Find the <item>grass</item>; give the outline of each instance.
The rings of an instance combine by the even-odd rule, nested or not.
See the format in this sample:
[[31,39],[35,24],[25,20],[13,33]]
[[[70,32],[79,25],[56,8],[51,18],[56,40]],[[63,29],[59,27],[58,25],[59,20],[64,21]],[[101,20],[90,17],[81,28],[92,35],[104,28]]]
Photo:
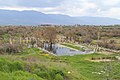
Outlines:
[[80,47],[81,46],[76,46],[72,44],[66,43],[62,44],[62,45],[75,49],[82,51],[85,51],[85,49]]
[[[119,75],[120,77],[120,70],[119,72],[120,68],[120,63],[116,61],[108,62],[92,62],[89,60],[93,57],[108,57],[108,55],[103,55],[99,54],[87,54],[85,55],[68,56],[64,56],[60,58],[68,61],[67,62],[74,68],[77,69],[77,70],[82,76],[83,74],[85,78],[86,76],[86,80],[105,80],[103,79],[107,78],[107,74],[111,74],[109,76],[109,78],[113,78],[110,80],[118,80],[120,79]],[[109,68],[107,68],[108,70],[109,71],[105,70],[107,66]],[[109,56],[113,57],[111,56],[115,56],[113,55],[109,55]],[[100,72],[102,71],[106,72],[104,73]]]
[[[84,77],[85,76],[80,75],[77,71],[77,70],[73,68],[69,65],[63,60],[62,60],[58,57],[44,53],[40,50],[35,48],[31,48],[27,49],[19,55],[1,55],[0,58],[0,80],[30,80],[62,80],[66,79],[71,80],[85,80]],[[68,71],[71,71],[72,69],[73,73],[74,74],[68,74]]]
[[43,52],[43,51],[37,48],[33,48],[35,47],[31,48],[26,48],[23,52],[19,53],[23,55],[28,54],[42,54]]
[[[81,55],[69,56],[55,56],[48,54],[47,54],[40,50],[35,48],[28,48],[30,49],[25,49],[24,52],[21,52],[20,55],[4,55],[0,56],[0,80],[37,80],[74,80],[103,80],[108,77],[105,75],[109,73],[111,77],[109,78],[113,77],[112,80],[119,80],[120,78],[120,63],[116,62],[118,61],[113,61],[109,63],[103,62],[92,62],[90,59],[94,57],[94,58],[101,57],[116,56],[114,55],[110,55],[96,54],[98,53],[92,54]],[[112,63],[112,67],[109,68],[112,68],[108,71],[104,70],[106,67],[111,65]],[[105,73],[101,73],[101,71],[105,71]],[[97,74],[100,73],[102,74]]]

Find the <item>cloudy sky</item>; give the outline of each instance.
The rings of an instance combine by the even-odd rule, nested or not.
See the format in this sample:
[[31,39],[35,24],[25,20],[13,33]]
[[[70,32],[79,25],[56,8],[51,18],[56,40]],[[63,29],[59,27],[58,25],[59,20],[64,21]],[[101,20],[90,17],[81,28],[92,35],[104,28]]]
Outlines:
[[71,16],[92,16],[107,17],[116,18],[120,19],[120,0],[0,0],[0,9],[13,10],[17,10],[21,11],[26,10],[33,10],[38,11],[49,14],[63,14]]

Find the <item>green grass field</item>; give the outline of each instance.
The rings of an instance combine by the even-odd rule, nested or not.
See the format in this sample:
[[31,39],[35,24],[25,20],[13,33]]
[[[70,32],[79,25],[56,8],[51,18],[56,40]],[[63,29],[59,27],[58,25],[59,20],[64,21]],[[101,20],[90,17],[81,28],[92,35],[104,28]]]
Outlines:
[[[62,60],[58,57],[56,57],[52,55],[47,54],[40,50],[35,48],[31,48],[27,49],[23,52],[17,55],[1,55],[0,58],[0,80],[30,80],[62,80],[66,79],[71,80],[84,80],[84,76],[83,78],[82,75],[81,75],[73,68],[69,65],[68,64],[68,63],[63,60]],[[71,70],[75,71],[73,73],[75,74],[71,74],[67,73]]]
[[[47,54],[40,50],[35,48],[29,48],[17,55],[1,55],[0,58],[0,80],[37,80],[107,80],[107,78],[109,78],[112,80],[119,80],[120,78],[120,64],[118,61],[106,62],[93,62],[92,63],[91,58],[104,57],[108,56],[113,57],[116,55],[106,55],[94,53],[94,54],[79,55],[71,56],[55,56]],[[108,70],[104,70],[107,68],[108,66]]]
[[[85,77],[86,77],[86,80],[105,80],[103,79],[108,80],[104,78],[107,78],[107,74],[109,74],[109,77],[116,80],[119,80],[120,79],[119,75],[120,77],[120,70],[119,72],[120,68],[120,63],[116,62],[118,61],[106,62],[93,62],[89,60],[94,57],[94,58],[101,57],[108,57],[108,55],[106,56],[107,55],[95,54],[90,54],[86,55],[82,55],[70,56],[66,56],[60,57],[63,59],[67,61],[68,61],[68,62],[73,68],[77,69],[78,72]],[[110,71],[107,72],[107,70],[105,70],[108,66],[108,71],[110,67]],[[109,57],[113,57],[115,55],[109,55]],[[104,72],[104,73],[101,72],[105,71]]]

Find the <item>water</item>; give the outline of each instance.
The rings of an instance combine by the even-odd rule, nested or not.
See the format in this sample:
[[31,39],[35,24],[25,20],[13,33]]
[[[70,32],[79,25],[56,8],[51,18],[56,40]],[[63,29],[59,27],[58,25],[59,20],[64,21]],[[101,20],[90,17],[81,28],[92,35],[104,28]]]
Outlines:
[[48,44],[44,44],[44,49],[49,51],[59,56],[69,55],[72,56],[78,54],[89,54],[89,51],[83,51],[85,52],[77,50],[70,48],[67,47],[59,44],[56,44],[52,45],[52,46],[51,50],[49,46],[48,45]]

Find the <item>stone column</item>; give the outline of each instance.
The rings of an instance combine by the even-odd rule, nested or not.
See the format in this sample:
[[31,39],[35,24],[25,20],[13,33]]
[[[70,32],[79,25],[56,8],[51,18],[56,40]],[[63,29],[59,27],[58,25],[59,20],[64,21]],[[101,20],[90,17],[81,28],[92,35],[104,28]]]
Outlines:
[[10,37],[9,41],[11,45],[12,43],[12,39]]

